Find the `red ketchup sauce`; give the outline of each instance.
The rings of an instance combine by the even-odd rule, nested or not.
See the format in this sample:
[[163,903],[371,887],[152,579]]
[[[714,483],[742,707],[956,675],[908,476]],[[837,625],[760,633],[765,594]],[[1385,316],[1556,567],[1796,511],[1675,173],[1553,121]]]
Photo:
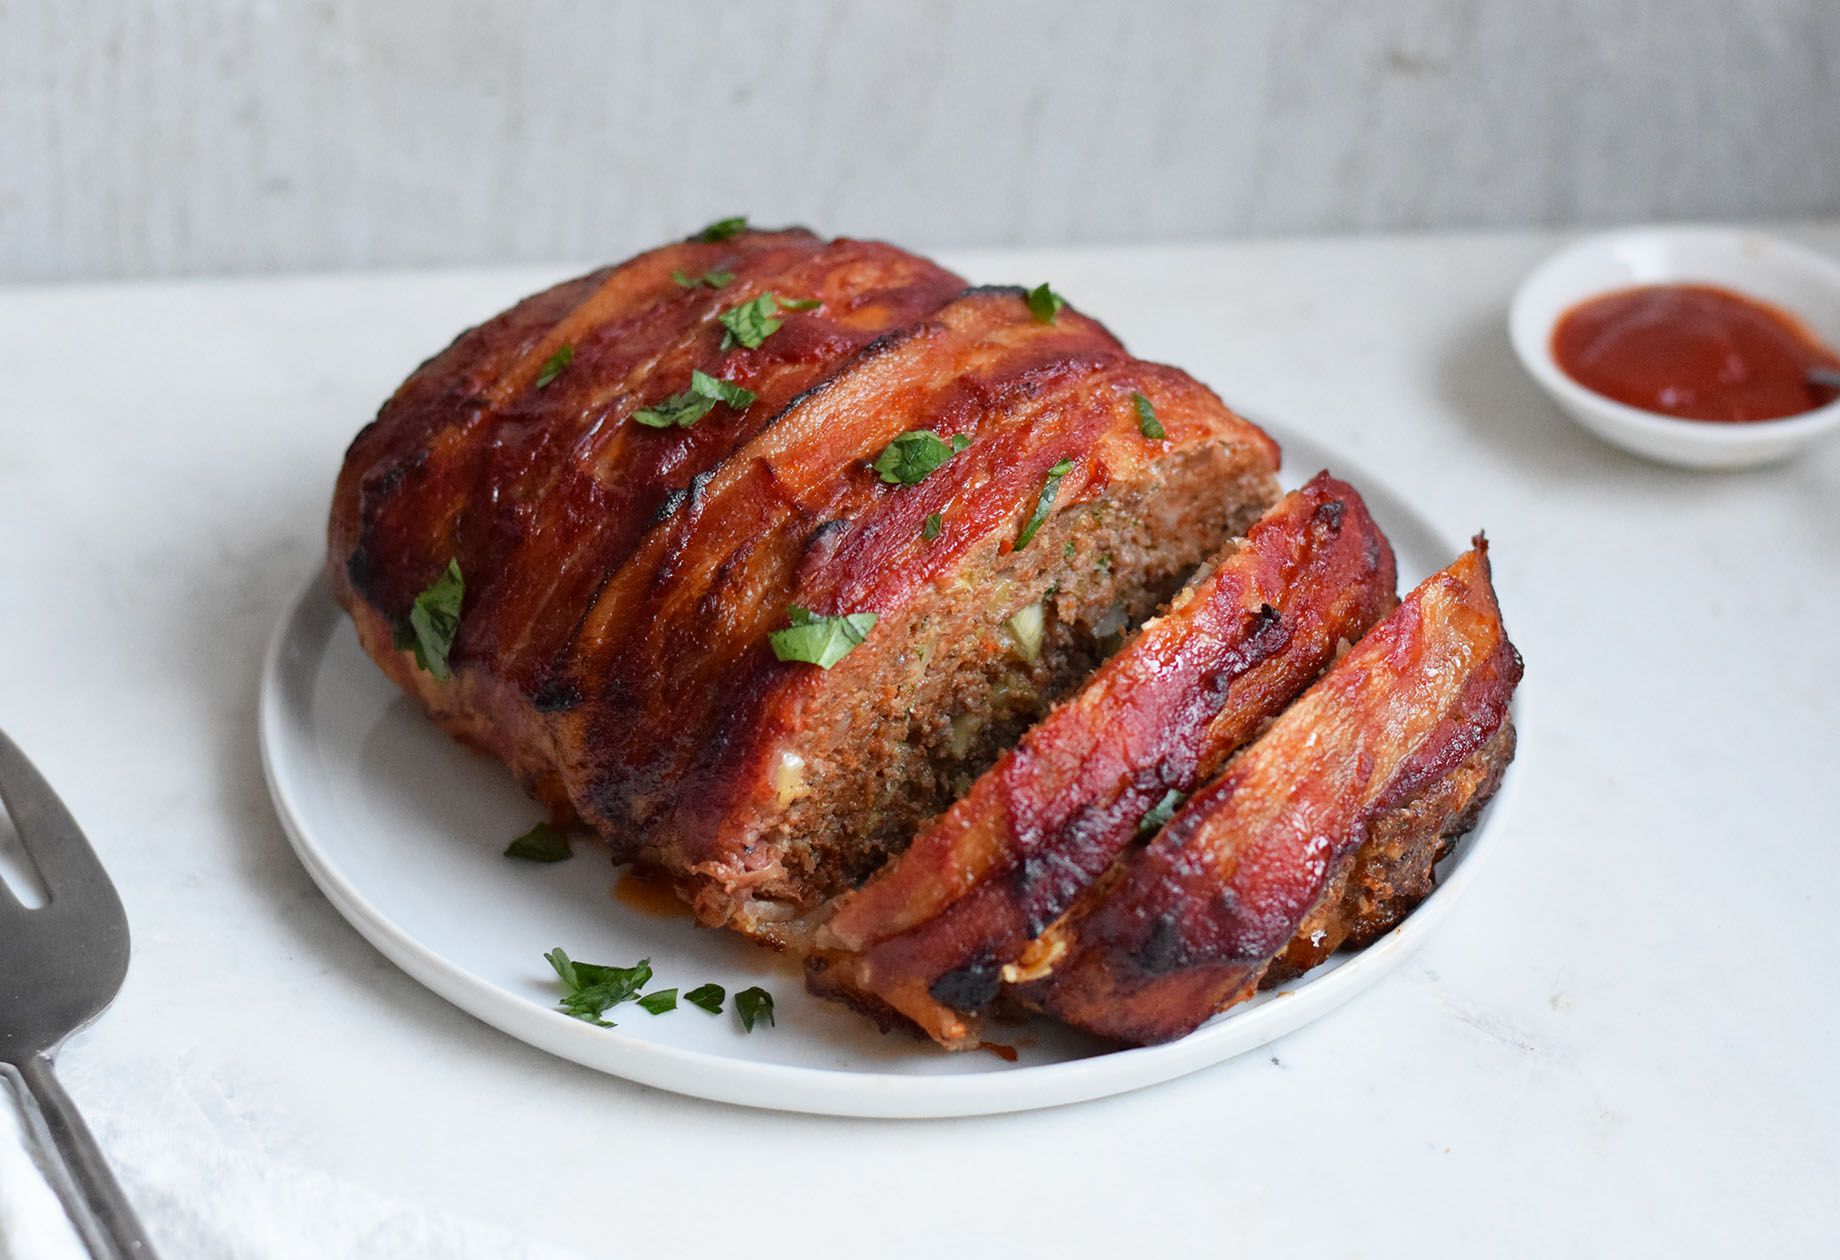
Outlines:
[[1656,285],[1619,290],[1578,304],[1562,315],[1552,334],[1552,352],[1561,369],[1585,387],[1624,404],[1685,419],[1730,422],[1769,420],[1811,411],[1840,396],[1840,390],[1809,382],[1805,373],[1813,367],[1840,369],[1840,359],[1789,313],[1726,289],[1702,285]]

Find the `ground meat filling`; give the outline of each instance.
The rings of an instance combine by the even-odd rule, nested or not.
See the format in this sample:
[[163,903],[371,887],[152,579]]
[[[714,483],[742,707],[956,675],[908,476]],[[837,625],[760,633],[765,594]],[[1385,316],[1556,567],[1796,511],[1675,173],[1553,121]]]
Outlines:
[[[759,846],[775,851],[774,878],[762,881],[754,871],[719,916],[763,935],[783,935],[796,915],[864,879],[907,844],[921,824],[943,810],[1055,703],[1076,688],[1131,630],[1175,594],[1201,562],[1257,519],[1277,495],[1266,468],[1248,468],[1233,449],[1209,445],[1180,453],[1156,467],[1153,480],[1115,487],[1102,501],[1070,507],[1050,518],[1026,550],[1005,552],[996,541],[975,553],[910,605],[904,619],[886,619],[867,642],[836,668],[854,685],[832,686],[803,723],[799,745],[784,747],[769,769]],[[698,910],[716,910],[703,889]]]

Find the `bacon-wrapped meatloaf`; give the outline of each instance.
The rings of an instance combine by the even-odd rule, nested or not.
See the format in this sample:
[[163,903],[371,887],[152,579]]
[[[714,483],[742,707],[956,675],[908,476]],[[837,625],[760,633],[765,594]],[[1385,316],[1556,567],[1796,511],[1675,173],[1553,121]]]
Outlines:
[[350,447],[336,490],[330,528],[331,575],[366,650],[448,730],[504,760],[558,815],[580,817],[625,857],[669,876],[704,921],[784,939],[789,921],[874,871],[1224,543],[1275,501],[1276,445],[1183,372],[1135,359],[1101,326],[1042,290],[982,289],[890,245],[723,226],[544,292],[465,334],[409,378]]
[[1486,803],[1514,749],[1507,707],[1521,664],[1502,627],[1481,545],[1396,605],[1393,551],[1354,489],[1324,473],[1279,502],[1276,444],[1182,371],[1142,361],[1049,289],[980,288],[891,245],[749,229],[735,220],[541,293],[467,333],[411,375],[349,449],[332,502],[329,569],[365,650],[447,730],[501,759],[559,819],[592,826],[617,855],[667,878],[702,920],[806,956],[811,987],[958,1049],[978,1043],[981,1016],[997,1004],[1035,1009],[1124,1042],[1178,1037],[1227,1004],[1391,928],[1431,887],[1436,860]]

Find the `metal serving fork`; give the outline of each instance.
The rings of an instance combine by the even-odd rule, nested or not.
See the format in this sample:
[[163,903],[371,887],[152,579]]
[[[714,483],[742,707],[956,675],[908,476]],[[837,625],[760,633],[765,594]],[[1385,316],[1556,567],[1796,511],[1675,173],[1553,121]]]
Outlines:
[[29,1132],[63,1163],[51,1176],[76,1227],[94,1255],[152,1260],[154,1253],[97,1144],[54,1075],[51,1055],[69,1034],[101,1013],[116,996],[127,969],[131,944],[124,909],[103,867],[62,802],[14,743],[0,731],[0,798],[22,845],[41,876],[50,900],[42,907],[27,910],[0,885],[0,1075],[14,1081]]

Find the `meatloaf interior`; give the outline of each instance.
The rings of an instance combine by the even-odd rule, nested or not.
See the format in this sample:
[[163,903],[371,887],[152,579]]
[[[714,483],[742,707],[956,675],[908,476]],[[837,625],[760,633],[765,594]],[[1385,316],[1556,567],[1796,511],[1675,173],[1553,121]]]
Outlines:
[[841,665],[767,770],[773,796],[760,802],[756,845],[778,855],[756,880],[700,879],[686,889],[705,920],[726,921],[770,942],[803,948],[803,912],[870,875],[910,840],[918,826],[944,809],[1024,731],[1083,679],[1141,622],[1176,593],[1201,561],[1248,528],[1276,497],[1268,467],[1235,444],[1189,447],[1148,467],[1139,481],[1111,486],[1109,496],[1051,516],[1028,548],[1016,552],[995,539],[981,546],[912,601],[899,621],[885,621]]

